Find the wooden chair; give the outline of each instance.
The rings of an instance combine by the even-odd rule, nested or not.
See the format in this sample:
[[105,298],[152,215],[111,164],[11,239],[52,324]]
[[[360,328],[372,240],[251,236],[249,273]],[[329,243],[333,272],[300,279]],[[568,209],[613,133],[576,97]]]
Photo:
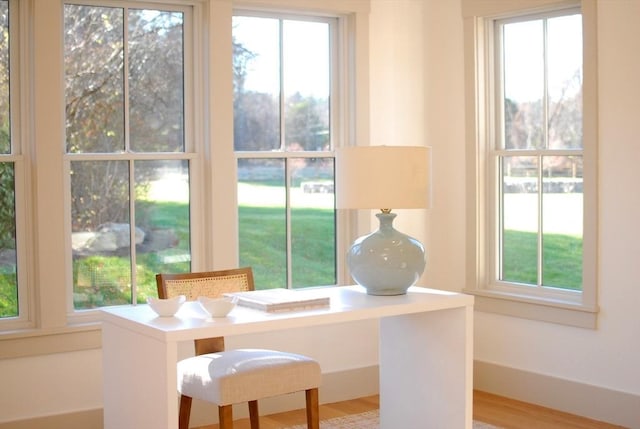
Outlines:
[[[232,403],[248,402],[251,429],[259,429],[258,399],[301,391],[305,390],[307,425],[308,429],[319,429],[319,407],[318,390],[321,380],[321,371],[318,362],[303,355],[263,349],[241,349],[225,351],[223,337],[195,340],[195,356],[178,362],[178,389],[180,394],[179,429],[188,429],[192,398],[218,404],[219,429],[233,429]],[[196,300],[198,296],[219,297],[225,293],[254,290],[253,273],[250,267],[208,272],[177,274],[156,274],[158,298],[169,298],[184,294],[188,300]]]

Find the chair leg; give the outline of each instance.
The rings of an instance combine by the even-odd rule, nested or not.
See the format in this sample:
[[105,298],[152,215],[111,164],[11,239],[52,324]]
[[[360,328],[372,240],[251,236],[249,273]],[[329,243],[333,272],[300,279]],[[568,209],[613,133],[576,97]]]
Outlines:
[[189,427],[190,413],[192,401],[192,398],[181,394],[180,400],[179,415],[179,429],[188,429]]
[[306,401],[307,429],[320,429],[319,416],[319,405],[318,388],[313,388],[305,391]]
[[250,429],[259,429],[260,425],[259,420],[258,401],[257,400],[253,400],[248,402],[249,409],[250,423]]
[[231,404],[227,405],[221,406],[218,407],[219,419],[219,429],[233,429],[233,422],[232,405]]

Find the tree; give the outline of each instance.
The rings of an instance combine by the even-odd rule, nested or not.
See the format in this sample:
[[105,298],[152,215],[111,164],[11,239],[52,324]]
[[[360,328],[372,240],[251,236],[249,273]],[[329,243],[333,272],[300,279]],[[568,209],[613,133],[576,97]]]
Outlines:
[[[126,17],[122,8],[79,5],[65,5],[66,146],[69,153],[116,154],[128,150],[139,152],[178,152],[184,150],[184,129],[183,20],[182,13],[130,8]],[[71,163],[72,185],[72,219],[74,231],[92,230],[104,222],[129,222],[129,185],[142,192],[150,179],[153,169],[150,162],[136,162],[136,178],[129,177],[129,162],[117,160],[78,160]],[[129,147],[124,143],[128,135]],[[125,47],[125,23],[127,34]]]

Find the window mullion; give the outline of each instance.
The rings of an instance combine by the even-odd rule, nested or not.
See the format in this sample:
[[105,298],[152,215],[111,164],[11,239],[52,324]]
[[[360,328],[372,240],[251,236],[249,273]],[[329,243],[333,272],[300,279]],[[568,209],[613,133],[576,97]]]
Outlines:
[[123,12],[123,75],[123,108],[124,114],[123,116],[125,153],[130,153],[130,143],[129,116],[129,98],[130,100],[129,93],[130,88],[129,85],[129,50],[128,48],[129,44],[128,21],[129,18],[128,13],[128,8],[124,7]]
[[548,22],[547,18],[542,20],[543,28],[542,34],[543,40],[543,95],[542,93],[543,101],[543,129],[544,131],[543,136],[544,150],[549,149],[549,102],[548,61],[548,41],[547,26]]
[[544,194],[543,183],[543,156],[539,154],[537,162],[538,166],[537,171],[537,185],[538,189],[537,196],[537,219],[538,223],[537,228],[537,287],[542,287],[543,283],[543,229],[543,211]]
[[[131,291],[131,304],[137,303],[137,294],[138,296],[136,262],[137,258],[136,249],[136,227],[135,204],[135,161],[127,156],[128,161],[129,183],[129,245],[130,252],[129,257],[130,265]],[[124,149],[126,154],[131,154],[130,129],[130,114],[129,55],[129,8],[125,6],[123,9],[123,48],[123,109],[124,113],[123,117],[124,135]]]
[[278,28],[279,32],[278,48],[279,56],[279,82],[280,86],[279,91],[280,136],[280,150],[284,151],[286,147],[285,140],[285,135],[286,131],[285,124],[285,96],[284,73],[284,37],[283,20],[278,20],[279,26]]
[[135,199],[135,189],[136,185],[135,180],[135,161],[129,160],[129,227],[130,258],[131,294],[131,303],[133,304],[137,303],[137,296],[138,292],[137,283],[137,271],[136,269],[137,265],[136,261],[137,257],[136,246],[136,232]]
[[279,107],[280,117],[280,150],[284,152],[285,188],[285,240],[286,288],[292,288],[292,251],[291,204],[291,193],[292,179],[289,156],[286,153],[287,149],[286,144],[286,135],[287,131],[286,126],[285,86],[284,65],[285,60],[284,45],[284,21],[280,18],[278,21],[279,78],[280,88],[280,103]]
[[285,229],[286,241],[286,263],[287,267],[286,272],[286,288],[293,288],[292,273],[293,269],[292,256],[292,227],[291,193],[292,177],[290,165],[290,159],[286,155],[285,160],[285,221],[286,225]]
[[[544,275],[543,271],[544,267],[543,261],[544,255],[544,220],[543,216],[544,210],[543,203],[544,205],[544,167],[543,163],[544,157],[540,154],[537,161],[538,166],[537,170],[538,180],[537,206],[538,210],[537,255],[537,287],[542,289]],[[542,106],[543,149],[545,151],[549,149],[549,103],[548,48],[548,34],[547,30],[548,20],[543,18],[542,23],[543,28],[542,32],[543,44],[543,81]]]
[[497,232],[491,235],[491,242],[498,242],[492,253],[496,262],[492,268],[492,281],[498,280],[503,280],[504,269],[503,264],[504,234],[504,194],[503,190],[504,164],[503,155],[499,154],[494,159],[496,163],[495,167],[491,169],[496,176],[490,179],[496,184],[493,188],[495,193],[496,202],[495,206],[498,214],[494,217],[490,212],[487,216],[488,219],[496,219],[497,227]]

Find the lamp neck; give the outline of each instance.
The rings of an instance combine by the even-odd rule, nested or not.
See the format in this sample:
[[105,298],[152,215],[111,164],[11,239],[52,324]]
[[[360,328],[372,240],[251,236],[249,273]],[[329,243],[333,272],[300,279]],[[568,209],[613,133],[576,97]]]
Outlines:
[[388,212],[380,212],[382,213],[377,213],[376,216],[378,218],[380,226],[379,225],[379,230],[382,231],[386,231],[393,230],[393,221],[396,216],[398,216],[394,213]]

